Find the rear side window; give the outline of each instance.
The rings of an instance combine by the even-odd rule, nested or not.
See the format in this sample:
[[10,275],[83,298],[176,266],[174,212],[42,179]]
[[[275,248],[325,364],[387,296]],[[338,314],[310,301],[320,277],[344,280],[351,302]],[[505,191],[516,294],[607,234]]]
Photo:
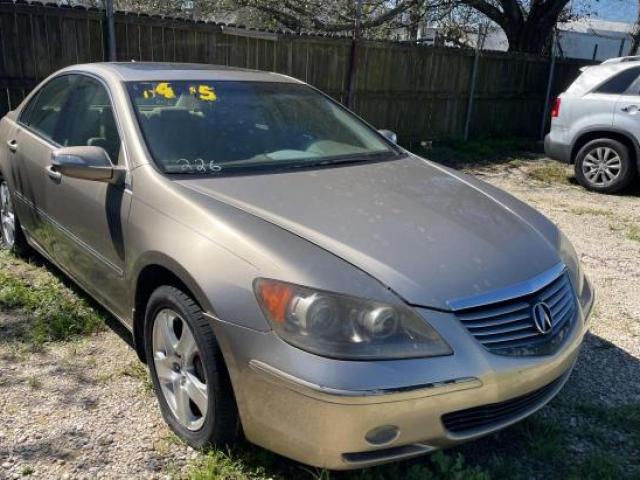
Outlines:
[[26,125],[47,139],[55,141],[54,137],[60,116],[75,78],[72,74],[59,77],[56,77],[44,86],[31,101],[24,110],[20,118],[20,122]]
[[595,91],[596,93],[617,94],[624,94],[638,77],[640,74],[640,67],[627,69],[617,74],[598,87]]

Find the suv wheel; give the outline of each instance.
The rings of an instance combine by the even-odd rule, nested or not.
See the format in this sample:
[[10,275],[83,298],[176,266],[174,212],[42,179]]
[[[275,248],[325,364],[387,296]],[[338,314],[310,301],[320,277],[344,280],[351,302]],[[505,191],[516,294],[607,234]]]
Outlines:
[[165,420],[175,433],[194,448],[224,445],[234,441],[239,429],[238,414],[231,385],[221,352],[208,322],[193,299],[177,288],[163,285],[153,292],[147,306],[145,320],[145,346],[147,361],[162,414]]
[[621,190],[628,186],[635,176],[635,167],[628,149],[624,144],[612,139],[598,139],[589,142],[582,147],[576,156],[575,171],[577,181],[587,189],[604,193],[613,193]]
[[23,233],[17,216],[15,212],[11,195],[7,182],[4,180],[0,179],[0,245],[5,248],[17,254],[24,254],[28,249],[28,245],[25,237]]

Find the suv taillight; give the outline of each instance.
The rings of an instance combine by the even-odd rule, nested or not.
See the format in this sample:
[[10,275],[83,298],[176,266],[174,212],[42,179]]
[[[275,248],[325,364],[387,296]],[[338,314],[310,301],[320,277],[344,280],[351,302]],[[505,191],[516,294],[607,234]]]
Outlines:
[[554,100],[553,106],[551,110],[551,118],[555,118],[559,117],[560,112],[561,100],[559,97]]

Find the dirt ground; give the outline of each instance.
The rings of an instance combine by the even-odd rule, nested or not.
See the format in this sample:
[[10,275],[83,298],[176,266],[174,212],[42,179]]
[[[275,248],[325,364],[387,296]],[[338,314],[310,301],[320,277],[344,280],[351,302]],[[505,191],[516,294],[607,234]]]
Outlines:
[[[565,389],[551,404],[533,417],[539,419],[524,429],[511,429],[454,451],[474,465],[479,465],[494,477],[509,476],[503,472],[523,469],[525,478],[564,478],[582,471],[611,472],[627,478],[640,478],[640,433],[632,427],[640,416],[640,196],[638,190],[614,197],[590,193],[567,180],[567,176],[542,159],[531,159],[472,169],[472,173],[522,199],[551,218],[573,242],[586,272],[597,288],[598,298],[592,328],[575,370]],[[202,455],[178,442],[163,422],[144,369],[125,340],[127,334],[111,322],[106,330],[74,341],[49,343],[35,350],[8,335],[0,336],[0,478],[162,478],[184,474],[186,466]],[[19,312],[0,313],[0,335],[21,319]],[[606,452],[616,452],[613,463],[601,457]],[[302,469],[298,478],[309,478]]]

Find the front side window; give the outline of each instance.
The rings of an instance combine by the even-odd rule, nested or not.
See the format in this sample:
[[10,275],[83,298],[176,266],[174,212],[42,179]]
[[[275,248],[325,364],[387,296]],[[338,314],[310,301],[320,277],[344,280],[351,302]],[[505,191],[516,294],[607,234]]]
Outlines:
[[221,81],[174,81],[170,82],[134,82],[127,84],[131,100],[150,153],[161,169],[167,173],[220,174],[251,170],[265,170],[322,164],[346,161],[360,161],[399,155],[376,132],[353,115],[319,93],[304,85],[283,83]]
[[62,114],[63,121],[56,130],[54,140],[62,146],[96,146],[104,149],[113,163],[117,163],[120,149],[120,137],[116,125],[109,96],[105,87],[98,81],[92,78],[82,76],[74,85],[65,103]]
[[117,163],[120,149],[120,140],[107,90],[100,82],[90,77],[79,75],[65,75],[55,78],[45,85],[37,95],[27,106],[21,115],[20,121],[45,138],[61,146],[97,146],[105,149],[113,163]]

